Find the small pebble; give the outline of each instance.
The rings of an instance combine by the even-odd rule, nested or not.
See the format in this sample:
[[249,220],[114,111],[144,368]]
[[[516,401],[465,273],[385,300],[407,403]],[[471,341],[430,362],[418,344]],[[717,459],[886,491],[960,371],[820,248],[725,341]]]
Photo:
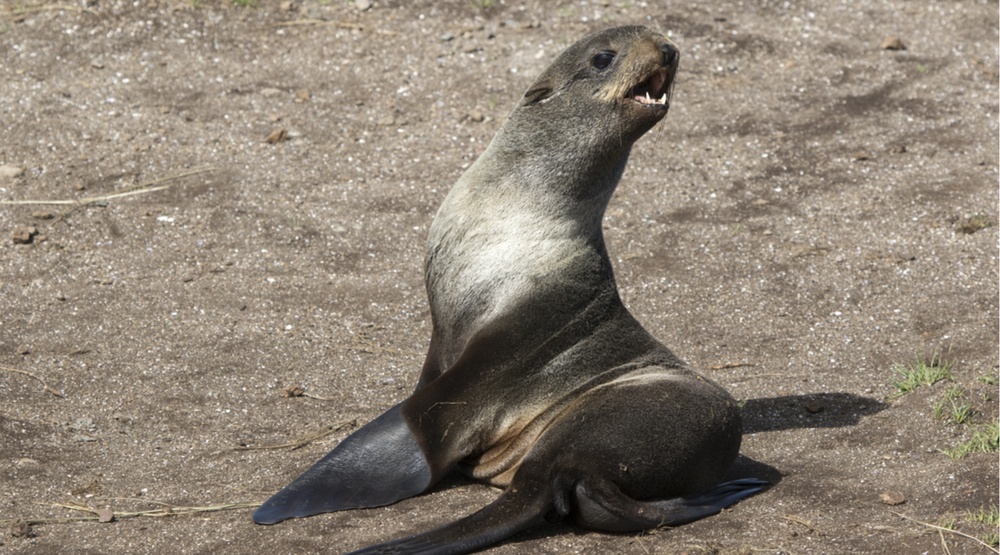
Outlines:
[[18,177],[24,174],[24,169],[16,166],[10,165],[0,165],[0,177],[11,178]]
[[905,503],[906,499],[902,493],[894,491],[885,491],[880,494],[879,498],[882,503],[893,506],[898,505]]
[[19,538],[28,538],[33,537],[33,533],[30,524],[26,521],[19,519],[11,523],[9,530],[11,536]]
[[38,234],[38,230],[33,226],[21,226],[14,229],[12,233],[12,241],[16,244],[28,244],[32,242],[34,236]]
[[270,144],[276,144],[288,140],[288,132],[285,128],[281,128],[273,131],[264,138],[264,142]]
[[892,50],[894,51],[905,50],[907,49],[905,45],[899,37],[893,36],[887,38],[883,41],[881,45],[881,49],[886,50]]

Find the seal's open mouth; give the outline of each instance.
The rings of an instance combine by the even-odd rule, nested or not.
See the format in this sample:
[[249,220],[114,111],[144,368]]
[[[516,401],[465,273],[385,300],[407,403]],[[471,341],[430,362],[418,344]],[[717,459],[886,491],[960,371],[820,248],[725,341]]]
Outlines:
[[670,83],[667,78],[667,71],[664,70],[655,72],[647,79],[630,89],[626,95],[627,98],[644,105],[655,108],[665,108],[669,107],[669,103],[668,99],[669,95]]

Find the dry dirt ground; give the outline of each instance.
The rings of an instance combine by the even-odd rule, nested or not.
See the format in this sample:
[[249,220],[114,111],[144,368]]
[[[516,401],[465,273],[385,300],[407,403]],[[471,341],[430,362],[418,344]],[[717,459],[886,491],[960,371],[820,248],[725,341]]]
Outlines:
[[[436,207],[456,178],[474,160],[529,82],[559,51],[592,29],[641,22],[669,33],[683,53],[671,114],[638,145],[606,217],[606,235],[626,305],[666,344],[745,401],[746,436],[735,473],[774,481],[774,487],[710,519],[645,534],[608,535],[559,526],[516,537],[490,553],[990,553],[974,540],[916,523],[947,524],[978,538],[991,532],[973,517],[998,503],[997,453],[943,454],[997,424],[998,314],[998,5],[991,1],[910,1],[386,2],[74,1],[67,4],[0,3],[0,492],[0,552],[22,554],[235,553],[339,553],[443,523],[485,505],[497,492],[456,478],[429,494],[385,508],[331,514],[265,527],[252,524],[249,508],[130,518],[130,513],[260,502],[325,453],[353,428],[405,397],[414,384],[430,332],[421,274],[423,242]],[[936,352],[954,377],[895,398],[896,367],[930,360]],[[83,204],[14,204],[28,201],[85,200]],[[882,48],[894,36],[906,49]]]

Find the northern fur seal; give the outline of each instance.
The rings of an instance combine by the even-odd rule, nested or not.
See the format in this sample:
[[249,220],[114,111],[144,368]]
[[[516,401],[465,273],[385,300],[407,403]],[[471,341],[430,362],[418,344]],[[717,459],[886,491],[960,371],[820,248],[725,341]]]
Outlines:
[[354,433],[255,512],[254,521],[265,524],[329,511],[386,505],[425,491],[456,467],[481,480],[507,488],[496,501],[472,515],[432,531],[364,549],[355,553],[466,553],[552,519],[570,516],[587,528],[610,531],[634,531],[686,522],[706,516],[762,489],[764,482],[748,479],[719,484],[738,453],[741,440],[740,412],[728,392],[696,373],[644,330],[621,303],[600,227],[604,211],[624,169],[633,143],[665,116],[678,59],[677,47],[660,35],[640,26],[614,28],[585,37],[562,53],[526,92],[485,152],[458,181],[436,215],[430,231],[424,274],[434,323],[429,350],[414,394]]

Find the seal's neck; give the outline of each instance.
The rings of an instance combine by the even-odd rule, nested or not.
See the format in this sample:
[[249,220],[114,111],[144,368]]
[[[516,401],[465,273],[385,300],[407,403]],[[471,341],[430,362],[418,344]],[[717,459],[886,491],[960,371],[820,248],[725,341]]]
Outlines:
[[[565,128],[537,125],[537,121],[510,118],[484,152],[455,187],[471,189],[467,193],[482,197],[498,208],[503,205],[545,220],[577,220],[581,227],[599,231],[604,211],[624,171],[630,152],[631,144],[619,144],[615,141],[586,132],[567,137]],[[529,125],[535,125],[535,129],[525,130]]]

